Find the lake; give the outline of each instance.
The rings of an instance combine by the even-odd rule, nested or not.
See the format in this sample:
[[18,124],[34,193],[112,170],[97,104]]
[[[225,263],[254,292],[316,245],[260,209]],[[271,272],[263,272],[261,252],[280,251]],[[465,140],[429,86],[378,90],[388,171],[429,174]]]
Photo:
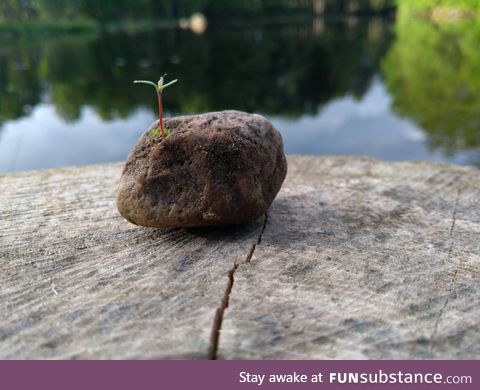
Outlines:
[[480,166],[480,54],[476,49],[480,36],[478,28],[452,27],[444,29],[429,23],[417,21],[397,23],[379,18],[369,19],[343,18],[339,19],[311,19],[301,22],[251,26],[210,26],[201,34],[181,29],[161,29],[142,31],[107,32],[20,40],[2,39],[0,49],[0,173],[124,160],[139,136],[156,117],[156,102],[153,87],[132,84],[134,79],[157,80],[163,72],[180,81],[164,93],[166,116],[229,109],[236,109],[265,115],[282,134],[286,153],[317,155],[358,155],[390,160],[429,160]]

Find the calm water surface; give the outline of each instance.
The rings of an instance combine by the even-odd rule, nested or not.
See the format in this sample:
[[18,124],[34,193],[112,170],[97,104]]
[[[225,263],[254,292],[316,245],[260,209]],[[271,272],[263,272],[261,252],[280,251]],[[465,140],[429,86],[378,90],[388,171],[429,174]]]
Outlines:
[[[480,103],[478,85],[479,56],[455,51],[456,46],[465,48],[464,37],[449,33],[450,40],[442,39],[433,47],[423,44],[442,31],[423,26],[413,37],[402,30],[412,30],[412,26],[399,26],[379,19],[361,20],[350,19],[332,22],[317,20],[303,24],[233,28],[210,27],[202,36],[183,30],[161,30],[146,32],[91,35],[25,42],[3,41],[0,51],[0,172],[10,172],[123,160],[141,133],[156,117],[156,103],[153,88],[132,85],[133,78],[157,80],[162,70],[181,81],[166,91],[165,100],[167,114],[172,115],[228,109],[236,109],[264,114],[282,132],[287,153],[319,155],[359,155],[391,160],[433,160],[464,164],[480,165]],[[435,55],[445,62],[446,70],[434,62]],[[421,54],[408,54],[421,46]],[[449,55],[457,57],[457,65],[453,64]]]

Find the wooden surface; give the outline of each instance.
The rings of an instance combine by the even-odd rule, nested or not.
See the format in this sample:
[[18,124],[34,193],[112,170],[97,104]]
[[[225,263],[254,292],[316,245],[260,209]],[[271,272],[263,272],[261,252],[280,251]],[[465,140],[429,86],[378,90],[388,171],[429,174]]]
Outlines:
[[243,227],[188,229],[149,229],[131,225],[119,216],[114,206],[114,194],[122,166],[114,164],[6,175],[0,176],[0,358],[192,358],[355,359],[480,358],[480,170],[429,163],[389,163],[359,158],[331,158],[289,157],[289,174],[267,217]]

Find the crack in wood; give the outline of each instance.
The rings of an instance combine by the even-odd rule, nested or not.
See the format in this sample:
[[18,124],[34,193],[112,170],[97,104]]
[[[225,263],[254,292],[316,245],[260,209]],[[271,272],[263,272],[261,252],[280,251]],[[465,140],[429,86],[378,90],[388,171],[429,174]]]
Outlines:
[[215,313],[212,330],[210,338],[210,343],[208,353],[208,360],[217,360],[217,355],[220,336],[224,314],[229,305],[230,296],[232,292],[234,284],[234,275],[240,264],[248,264],[250,263],[254,252],[257,246],[261,243],[262,237],[266,227],[269,214],[265,213],[263,225],[256,241],[251,246],[244,261],[239,264],[234,263],[233,267],[228,271],[228,282],[220,305],[217,309]]
[[265,230],[268,218],[268,214],[266,212],[263,225],[260,233],[257,239],[256,243],[252,244],[252,245],[248,253],[246,258],[245,263],[250,263],[254,252],[256,248],[256,246],[260,244],[261,242],[262,237]]
[[234,275],[238,267],[238,264],[234,264],[233,268],[228,272],[228,281],[226,289],[220,305],[216,310],[210,339],[210,344],[208,354],[208,360],[216,360],[220,334],[224,313],[227,308],[228,308],[230,295],[232,291],[234,282]]
[[[435,341],[438,331],[439,324],[444,311],[448,304],[450,299],[450,296],[453,291],[454,290],[458,273],[458,266],[456,268],[449,287],[445,301],[438,314],[430,340],[430,349],[429,353],[431,358],[433,358],[434,349],[435,345]],[[452,221],[449,234],[450,243],[447,258],[447,262],[450,263],[453,246],[453,233],[455,226],[456,221],[456,217],[459,201],[461,191],[460,188],[457,192],[457,194],[452,215]]]

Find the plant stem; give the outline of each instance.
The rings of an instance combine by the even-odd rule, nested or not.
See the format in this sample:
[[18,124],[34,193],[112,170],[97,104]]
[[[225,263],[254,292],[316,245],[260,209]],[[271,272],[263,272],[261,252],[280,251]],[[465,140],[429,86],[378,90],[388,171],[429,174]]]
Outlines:
[[162,97],[162,93],[158,88],[157,91],[157,95],[159,114],[159,121],[160,127],[162,134],[162,141],[166,140],[165,139],[165,133],[163,125],[163,112]]

